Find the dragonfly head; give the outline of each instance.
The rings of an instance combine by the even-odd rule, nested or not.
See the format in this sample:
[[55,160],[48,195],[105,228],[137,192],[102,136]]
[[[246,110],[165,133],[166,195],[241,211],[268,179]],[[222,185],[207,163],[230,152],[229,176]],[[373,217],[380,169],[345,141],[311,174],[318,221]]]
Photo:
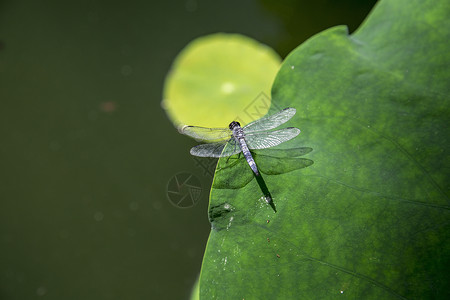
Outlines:
[[229,127],[232,131],[235,127],[239,126],[240,128],[240,123],[236,121],[231,122],[229,125]]

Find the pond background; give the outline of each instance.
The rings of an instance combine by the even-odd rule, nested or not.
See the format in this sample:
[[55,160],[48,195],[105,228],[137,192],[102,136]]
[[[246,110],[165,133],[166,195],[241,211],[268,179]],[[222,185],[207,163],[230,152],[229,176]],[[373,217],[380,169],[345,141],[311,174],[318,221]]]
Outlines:
[[[179,51],[196,37],[218,32],[242,33],[272,47],[283,57],[309,37],[334,25],[347,24],[352,32],[356,29],[374,5],[375,1],[348,0],[334,1],[236,1],[128,1],[6,1],[0,1],[0,243],[0,299],[187,299],[198,275],[210,228],[207,216],[208,195],[212,179],[189,154],[189,150],[196,142],[179,134],[167,118],[160,105],[165,77]],[[196,206],[186,209],[177,208],[168,201],[167,186],[172,177],[182,171],[190,173],[200,180],[202,193]]]

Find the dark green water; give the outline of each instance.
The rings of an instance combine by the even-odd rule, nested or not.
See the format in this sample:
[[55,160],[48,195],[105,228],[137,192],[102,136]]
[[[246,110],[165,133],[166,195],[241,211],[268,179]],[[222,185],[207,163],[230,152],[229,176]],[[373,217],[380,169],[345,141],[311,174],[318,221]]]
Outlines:
[[[160,107],[164,78],[176,54],[190,41],[196,37],[215,32],[235,32],[245,34],[271,46],[283,56],[310,36],[333,25],[346,24],[355,30],[375,1],[286,1],[171,1],[155,3],[150,1],[0,1],[0,299],[186,299],[198,274],[209,231],[207,215],[208,190],[212,181],[189,155],[189,148],[196,143],[177,133]],[[192,173],[200,180],[203,191],[197,206],[187,209],[178,209],[169,202],[166,193],[168,181],[181,170]]]

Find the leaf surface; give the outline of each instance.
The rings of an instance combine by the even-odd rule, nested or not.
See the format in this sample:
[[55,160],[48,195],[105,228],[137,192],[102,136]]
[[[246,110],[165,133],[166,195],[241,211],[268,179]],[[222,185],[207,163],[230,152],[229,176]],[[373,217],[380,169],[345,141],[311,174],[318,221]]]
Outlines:
[[277,212],[265,203],[260,187],[254,178],[249,178],[244,159],[235,165],[237,172],[223,172],[224,166],[233,162],[220,159],[210,198],[210,217],[212,228],[205,255],[200,278],[200,299],[326,299],[341,297],[352,299],[449,299],[450,242],[449,166],[450,64],[450,6],[448,1],[386,0],[379,2],[362,26],[350,36],[344,26],[334,27],[313,37],[293,51],[283,63],[272,88],[272,102],[278,107],[295,107],[298,113],[285,125],[300,128],[302,132],[294,139],[283,144],[284,149],[295,148],[313,149],[301,158],[313,161],[309,166],[262,176],[273,197]]
[[270,91],[273,80],[280,67],[280,58],[274,50],[248,37],[237,34],[218,33],[198,38],[185,47],[177,57],[170,72],[167,76],[164,87],[164,99],[162,103],[169,117],[176,127],[180,127],[184,125],[193,125],[207,127],[228,127],[229,123],[234,120],[244,125],[266,114],[270,106]]

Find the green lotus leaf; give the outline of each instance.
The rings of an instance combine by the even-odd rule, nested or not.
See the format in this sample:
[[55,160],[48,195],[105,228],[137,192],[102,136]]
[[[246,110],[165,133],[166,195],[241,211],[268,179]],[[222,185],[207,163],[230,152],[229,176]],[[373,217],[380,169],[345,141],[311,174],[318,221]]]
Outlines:
[[[450,63],[450,6],[448,1],[386,0],[379,2],[362,26],[353,34],[349,35],[345,26],[334,27],[311,38],[292,52],[283,63],[272,88],[272,112],[284,107],[296,107],[297,113],[286,125],[300,128],[302,132],[294,139],[283,144],[284,149],[307,148],[313,150],[300,157],[313,161],[309,166],[288,171],[261,174],[272,196],[276,211],[265,201],[261,185],[254,177],[243,159],[220,159],[210,197],[209,217],[212,227],[204,258],[200,279],[200,299],[331,299],[339,297],[349,299],[449,299],[450,237],[449,169]],[[269,163],[267,169],[277,169]],[[226,171],[227,164],[235,164]]]
[[192,125],[207,127],[227,127],[233,119],[245,124],[266,114],[270,106],[270,93],[272,84],[281,62],[279,56],[270,48],[250,38],[241,35],[220,33],[199,38],[190,43],[177,57],[172,68],[166,79],[164,90],[164,99],[162,105],[175,126]]

